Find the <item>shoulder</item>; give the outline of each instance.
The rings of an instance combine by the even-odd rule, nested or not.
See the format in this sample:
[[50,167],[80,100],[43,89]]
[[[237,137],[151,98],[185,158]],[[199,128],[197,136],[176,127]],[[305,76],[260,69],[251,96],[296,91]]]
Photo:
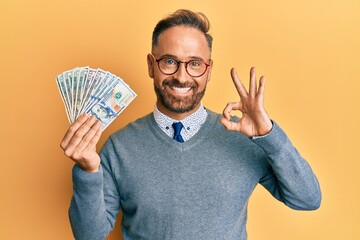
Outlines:
[[129,137],[131,135],[143,133],[150,129],[153,124],[155,123],[153,115],[153,113],[148,113],[148,114],[128,124],[124,127],[111,134],[110,138],[112,139],[121,138],[125,136]]
[[118,149],[125,148],[130,145],[138,145],[140,138],[144,138],[144,134],[147,134],[150,130],[155,121],[152,113],[150,113],[128,124],[122,128],[111,134],[109,138],[105,142],[101,149],[100,153],[104,154],[103,153],[109,150],[114,151],[112,150]]

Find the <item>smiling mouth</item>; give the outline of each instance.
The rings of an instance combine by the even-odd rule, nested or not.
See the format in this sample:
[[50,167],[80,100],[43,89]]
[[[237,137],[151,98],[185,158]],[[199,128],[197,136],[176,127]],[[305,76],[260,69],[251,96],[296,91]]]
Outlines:
[[185,88],[179,87],[173,87],[175,86],[171,87],[170,88],[177,93],[186,93],[190,91],[191,89],[191,87],[183,87]]

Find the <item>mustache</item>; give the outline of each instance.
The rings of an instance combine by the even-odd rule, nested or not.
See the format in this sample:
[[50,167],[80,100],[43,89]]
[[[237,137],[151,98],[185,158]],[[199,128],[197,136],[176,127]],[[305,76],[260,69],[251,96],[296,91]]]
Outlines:
[[184,88],[189,88],[187,87],[193,88],[197,88],[198,86],[199,85],[195,82],[187,82],[181,83],[176,79],[170,79],[168,80],[164,80],[162,84],[165,88],[165,86],[171,87]]

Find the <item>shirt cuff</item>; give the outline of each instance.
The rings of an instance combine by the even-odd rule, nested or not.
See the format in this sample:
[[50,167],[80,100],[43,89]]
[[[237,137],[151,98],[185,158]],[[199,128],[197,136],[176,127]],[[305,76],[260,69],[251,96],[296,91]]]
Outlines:
[[272,128],[271,129],[267,134],[259,136],[255,136],[251,137],[250,138],[254,140],[255,139],[257,139],[262,138],[267,136],[272,132],[274,124],[274,123],[271,119],[272,124]]

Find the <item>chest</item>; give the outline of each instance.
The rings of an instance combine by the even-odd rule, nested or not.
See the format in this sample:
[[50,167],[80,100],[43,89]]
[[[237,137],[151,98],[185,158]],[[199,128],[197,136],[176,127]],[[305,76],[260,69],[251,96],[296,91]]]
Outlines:
[[257,183],[268,167],[261,153],[257,151],[250,151],[242,149],[230,150],[213,146],[199,151],[179,151],[173,150],[160,152],[132,153],[133,159],[123,160],[121,177],[119,181],[123,210],[148,211],[150,215],[167,214],[174,215],[183,213],[189,215],[193,214],[200,215],[204,212],[209,212],[212,208],[223,212],[230,208],[232,213],[234,209],[243,209]]

